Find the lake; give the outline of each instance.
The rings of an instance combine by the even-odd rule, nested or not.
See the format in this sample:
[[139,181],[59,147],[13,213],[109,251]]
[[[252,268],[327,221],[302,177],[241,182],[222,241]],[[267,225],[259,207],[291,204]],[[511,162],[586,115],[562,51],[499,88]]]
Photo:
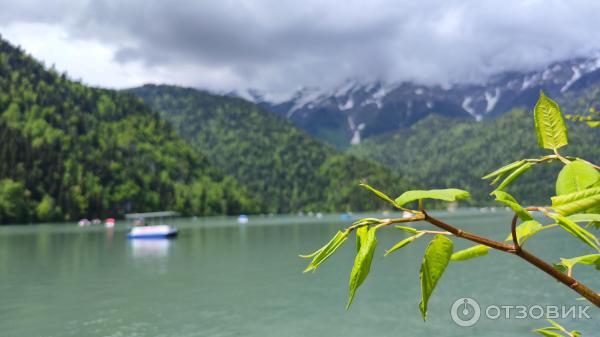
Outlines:
[[[548,325],[543,319],[490,319],[483,317],[472,327],[460,327],[451,320],[450,309],[455,300],[465,297],[474,298],[483,308],[493,305],[585,305],[578,295],[518,258],[498,251],[472,261],[451,263],[431,299],[427,323],[422,321],[418,308],[420,297],[418,273],[424,248],[429,238],[424,238],[384,258],[383,252],[408,234],[392,228],[378,231],[379,244],[369,277],[358,291],[352,307],[346,312],[348,278],[355,250],[353,237],[315,273],[301,274],[308,261],[298,258],[297,254],[311,252],[324,244],[344,224],[336,214],[319,219],[298,216],[252,217],[247,225],[238,225],[233,218],[178,219],[172,222],[181,229],[179,237],[173,240],[126,240],[126,225],[121,221],[113,231],[99,227],[79,228],[74,224],[58,224],[0,227],[0,335],[5,337],[66,336],[279,336],[475,336],[498,337],[532,335],[529,330]],[[503,212],[460,211],[456,213],[438,213],[439,217],[462,228],[501,240],[508,234],[511,214]],[[590,253],[580,242],[557,229],[540,234],[529,241],[525,247],[549,261]],[[584,336],[600,336],[599,309],[591,308],[587,313],[593,318],[557,320],[568,328],[582,330]],[[588,266],[577,266],[575,276],[594,289],[600,289],[598,273]],[[455,250],[469,246],[465,240],[455,239]]]

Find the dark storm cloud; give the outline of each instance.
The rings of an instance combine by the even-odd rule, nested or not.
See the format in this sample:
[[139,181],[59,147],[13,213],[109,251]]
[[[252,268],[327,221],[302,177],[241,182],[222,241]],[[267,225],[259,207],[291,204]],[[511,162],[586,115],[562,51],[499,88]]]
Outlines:
[[[30,2],[26,0],[12,1],[1,0],[0,26],[18,22],[40,22],[58,25],[64,28],[73,40],[95,40],[112,47],[114,61],[123,64],[140,61],[150,71],[158,67],[188,78],[188,82],[217,89],[236,89],[252,87],[273,91],[288,91],[301,85],[334,85],[347,78],[363,79],[382,78],[392,81],[413,80],[429,83],[441,83],[482,80],[499,71],[532,69],[562,58],[587,54],[600,48],[597,19],[600,1],[350,1],[245,1],[139,0],[119,1],[93,0],[76,3],[65,1]],[[188,69],[215,69],[231,75],[229,83],[212,84],[203,79],[202,70],[195,72]]]

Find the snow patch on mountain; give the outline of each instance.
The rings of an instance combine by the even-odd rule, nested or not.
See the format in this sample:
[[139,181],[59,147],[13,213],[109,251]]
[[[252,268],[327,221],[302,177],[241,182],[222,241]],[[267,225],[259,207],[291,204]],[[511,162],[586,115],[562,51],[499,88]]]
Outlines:
[[577,66],[576,66],[571,67],[571,68],[573,72],[572,78],[568,80],[565,84],[560,90],[562,92],[564,92],[574,83],[581,77],[581,72]]
[[462,108],[474,117],[477,115],[476,111],[470,106],[473,100],[474,99],[470,96],[466,96],[468,97],[465,97],[462,103]]
[[349,110],[353,108],[354,106],[354,102],[352,97],[351,97],[343,104],[338,104],[338,109],[341,111]]
[[500,89],[496,87],[494,95],[492,95],[487,90],[484,94],[486,102],[486,113],[488,113],[492,111],[496,105],[500,97]]
[[317,89],[302,89],[294,99],[292,108],[288,112],[286,117],[291,118],[295,111],[299,110],[308,105],[311,104],[313,107],[328,97],[321,91]]

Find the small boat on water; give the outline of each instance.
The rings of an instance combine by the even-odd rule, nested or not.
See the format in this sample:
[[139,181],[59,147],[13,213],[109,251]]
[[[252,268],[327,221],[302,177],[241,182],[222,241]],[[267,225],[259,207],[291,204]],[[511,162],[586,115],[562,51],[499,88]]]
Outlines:
[[[126,219],[134,219],[134,225],[130,230],[127,236],[130,239],[164,239],[176,237],[178,234],[178,229],[171,225],[162,223],[164,218],[178,216],[179,214],[175,212],[166,211],[164,212],[136,213],[132,214],[126,214]],[[160,223],[150,225],[146,224],[146,220],[153,220],[155,219]]]
[[248,223],[249,219],[248,216],[242,214],[238,216],[237,221],[240,224],[244,224]]
[[178,230],[174,226],[168,225],[153,225],[150,226],[133,227],[128,234],[128,238],[133,239],[148,239],[169,238],[177,236]]
[[115,219],[113,218],[107,218],[105,221],[105,227],[108,228],[113,228],[115,225]]
[[78,221],[78,226],[81,227],[86,227],[91,225],[91,222],[87,219],[82,219]]

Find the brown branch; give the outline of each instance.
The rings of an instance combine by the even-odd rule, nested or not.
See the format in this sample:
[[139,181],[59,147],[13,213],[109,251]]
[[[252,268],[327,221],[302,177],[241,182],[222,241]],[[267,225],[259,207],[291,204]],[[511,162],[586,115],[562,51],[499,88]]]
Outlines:
[[511,225],[511,232],[513,244],[516,252],[519,252],[521,249],[520,245],[518,241],[518,237],[516,231],[516,226],[518,218],[518,216],[515,212],[515,214],[513,217]]
[[515,250],[513,245],[508,244],[489,239],[472,233],[463,231],[437,219],[430,216],[423,210],[424,217],[425,215],[424,221],[426,221],[457,236],[477,243],[482,244],[495,249],[507,252],[514,252]]
[[[521,248],[517,249],[514,245],[504,243],[493,240],[471,233],[464,231],[435,218],[430,216],[423,210],[424,220],[459,237],[502,251],[516,255],[543,271],[575,291],[598,307],[600,308],[600,295],[586,286],[580,283],[572,277],[557,270],[547,263],[536,256]],[[515,236],[513,240],[517,237]],[[516,227],[516,219],[515,224]]]

